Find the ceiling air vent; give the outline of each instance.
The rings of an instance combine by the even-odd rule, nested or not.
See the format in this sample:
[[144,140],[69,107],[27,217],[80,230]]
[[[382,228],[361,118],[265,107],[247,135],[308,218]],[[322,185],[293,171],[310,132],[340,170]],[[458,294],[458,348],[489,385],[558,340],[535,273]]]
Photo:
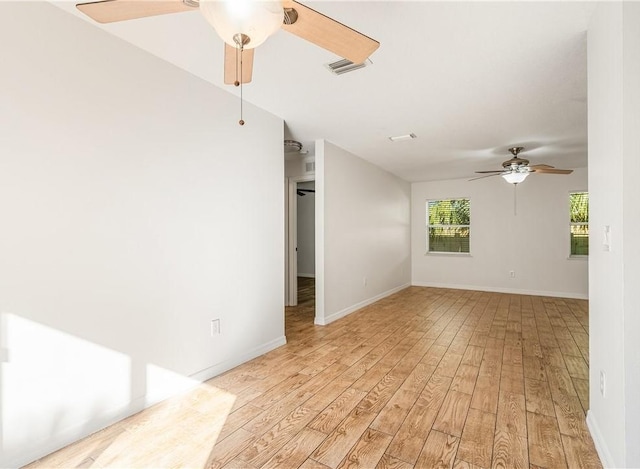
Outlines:
[[416,134],[412,133],[404,135],[392,136],[388,137],[392,142],[396,142],[401,141],[415,139],[417,138]]
[[315,162],[306,162],[305,165],[305,172],[314,172],[315,170]]
[[371,60],[367,59],[362,63],[356,64],[346,59],[342,59],[332,63],[325,64],[325,67],[335,75],[340,75],[357,70],[363,68],[372,64]]

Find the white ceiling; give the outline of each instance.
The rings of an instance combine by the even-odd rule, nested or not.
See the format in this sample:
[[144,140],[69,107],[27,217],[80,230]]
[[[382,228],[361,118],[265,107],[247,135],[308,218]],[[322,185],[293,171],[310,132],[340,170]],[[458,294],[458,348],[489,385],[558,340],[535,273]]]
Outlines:
[[[586,28],[594,3],[570,2],[533,2],[311,1],[303,3],[378,40],[382,46],[371,56],[372,66],[337,77],[325,70],[324,64],[339,59],[334,55],[282,30],[257,48],[252,82],[244,87],[244,99],[285,119],[287,137],[301,141],[312,152],[314,139],[323,138],[411,182],[474,176],[474,170],[498,169],[501,162],[508,159],[507,147],[520,145],[529,150],[522,154],[534,164],[543,163],[567,169],[587,166],[587,125]],[[56,5],[216,85],[237,94],[239,90],[222,84],[223,42],[197,11],[102,25],[98,25],[75,10],[74,3],[63,2]],[[393,143],[387,137],[414,132],[418,139]],[[251,126],[251,113],[245,113],[246,125]],[[237,121],[238,113],[228,117]]]

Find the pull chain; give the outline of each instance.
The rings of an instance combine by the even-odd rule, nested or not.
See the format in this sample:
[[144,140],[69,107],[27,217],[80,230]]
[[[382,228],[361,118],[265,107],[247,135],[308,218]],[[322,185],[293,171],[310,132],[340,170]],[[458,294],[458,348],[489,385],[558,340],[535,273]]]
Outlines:
[[[235,71],[236,75],[235,86],[240,86],[240,116],[239,125],[245,125],[243,118],[243,56],[244,46],[250,42],[250,37],[241,33],[236,33],[233,37],[236,47],[236,64]],[[240,72],[240,76],[238,76],[238,71]]]
[[[236,47],[236,65],[235,69],[236,71],[236,79],[234,85],[240,87],[240,116],[239,125],[244,126],[243,113],[243,60],[242,58],[244,47],[242,43],[238,43]],[[238,68],[240,72],[238,78]]]
[[240,116],[239,125],[243,126],[245,123],[243,119],[243,52],[244,48],[245,47],[241,46],[240,51]]

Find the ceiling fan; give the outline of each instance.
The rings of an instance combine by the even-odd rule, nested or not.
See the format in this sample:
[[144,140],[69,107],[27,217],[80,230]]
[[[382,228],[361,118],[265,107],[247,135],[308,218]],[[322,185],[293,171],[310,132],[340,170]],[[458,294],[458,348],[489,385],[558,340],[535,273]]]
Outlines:
[[233,84],[237,86],[251,81],[253,64],[253,49],[278,30],[282,29],[334,53],[356,64],[363,63],[379,46],[379,42],[345,25],[294,0],[112,0],[105,0],[76,4],[78,10],[100,23],[108,23],[153,16],[190,11],[198,9],[225,42],[224,79],[225,84]]
[[515,185],[525,180],[530,173],[549,174],[570,174],[574,170],[558,169],[546,164],[529,165],[529,160],[518,156],[520,152],[524,150],[524,147],[512,147],[507,150],[514,156],[512,158],[502,163],[503,170],[477,171],[475,172],[483,175],[470,180],[474,180],[494,176],[501,175],[506,181]]
[[308,193],[315,193],[315,189],[301,189],[301,188],[296,190],[298,196],[305,196],[307,192]]

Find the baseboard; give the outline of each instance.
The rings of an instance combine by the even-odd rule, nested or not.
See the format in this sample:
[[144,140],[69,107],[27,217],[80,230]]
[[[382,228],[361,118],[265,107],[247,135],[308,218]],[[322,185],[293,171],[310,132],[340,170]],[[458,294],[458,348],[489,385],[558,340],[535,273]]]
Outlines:
[[381,299],[391,295],[410,286],[411,284],[407,283],[384,292],[375,296],[362,301],[337,312],[324,317],[324,321],[318,321],[316,317],[315,325],[327,325],[347,315],[373,303]]
[[231,359],[225,361],[219,364],[209,367],[194,374],[188,377],[197,381],[198,381],[198,384],[221,374],[244,363],[267,353],[281,346],[286,344],[286,336],[282,336],[276,339],[251,350]]
[[194,388],[203,382],[250,360],[286,344],[286,337],[282,336],[230,359],[187,376],[184,382],[191,381],[190,385],[182,387],[169,394],[152,396],[147,395],[133,400],[123,406],[103,412],[89,421],[67,428],[46,441],[32,442],[33,451],[25,450],[21,451],[19,455],[4,455],[0,456],[0,468],[18,468],[47,455],[147,408],[159,402],[187,391]]
[[412,282],[412,286],[439,288],[455,289],[501,293],[526,295],[578,299],[588,300],[588,294],[569,292],[543,291],[510,288],[496,287],[451,284],[431,282]]
[[586,422],[593,440],[597,453],[604,468],[614,468],[616,466],[605,442],[593,413],[589,410],[587,413]]
[[10,469],[18,468],[37,460],[83,438],[103,429],[144,409],[144,399],[136,399],[125,405],[118,408],[103,412],[99,416],[95,416],[92,420],[59,431],[49,439],[32,442],[31,448],[23,449],[17,454],[6,454],[0,456],[0,467]]
[[297,273],[298,278],[299,277],[310,278],[315,278],[315,273]]

